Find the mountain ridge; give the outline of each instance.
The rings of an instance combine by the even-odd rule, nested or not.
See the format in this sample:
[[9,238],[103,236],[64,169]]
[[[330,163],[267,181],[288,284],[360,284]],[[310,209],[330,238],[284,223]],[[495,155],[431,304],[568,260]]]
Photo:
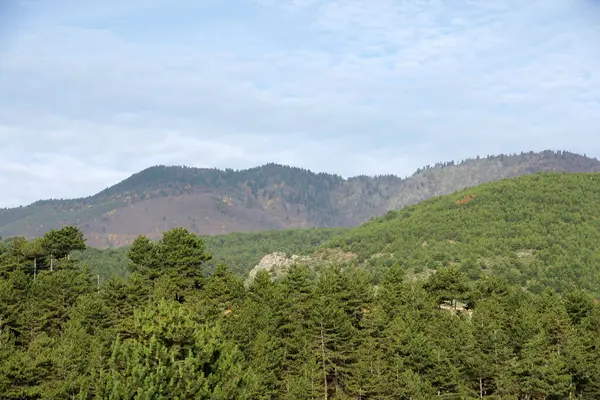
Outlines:
[[539,172],[600,172],[600,163],[597,159],[569,152],[545,150],[547,151],[471,158],[458,162],[437,163],[418,169],[411,177],[402,178],[395,175],[359,176],[346,178],[330,173],[314,173],[307,169],[271,163],[249,169],[241,170],[159,165],[147,168],[93,195],[84,198],[40,200],[27,206],[0,210],[0,235],[33,237],[66,225],[76,225],[83,229],[90,245],[97,247],[117,247],[129,244],[139,233],[156,238],[164,231],[175,226],[183,226],[199,234],[212,234],[306,227],[349,227],[359,225],[390,210],[399,209],[426,199],[490,181]]

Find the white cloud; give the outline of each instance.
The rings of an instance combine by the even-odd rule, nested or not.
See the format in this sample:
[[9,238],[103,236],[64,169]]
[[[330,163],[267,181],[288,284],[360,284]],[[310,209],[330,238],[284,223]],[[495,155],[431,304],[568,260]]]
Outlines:
[[594,38],[600,37],[600,6],[591,1],[550,0],[523,2],[504,0],[447,2],[440,0],[281,0],[233,0],[229,2],[132,2],[59,0],[52,9],[36,1],[18,15],[28,15],[0,46],[0,131],[2,167],[0,206],[21,204],[48,197],[71,197],[91,194],[140,169],[157,163],[243,168],[272,161],[345,175],[393,173],[404,176],[423,164],[484,154],[551,148],[577,151],[600,156],[600,75],[600,50]]

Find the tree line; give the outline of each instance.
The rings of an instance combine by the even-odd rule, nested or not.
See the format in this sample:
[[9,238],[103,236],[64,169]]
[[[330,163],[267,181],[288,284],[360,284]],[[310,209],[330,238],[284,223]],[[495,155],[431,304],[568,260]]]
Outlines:
[[332,265],[312,268],[296,264],[285,277],[275,281],[265,272],[259,273],[250,285],[221,262],[207,275],[206,268],[212,258],[201,239],[181,227],[167,231],[157,243],[139,236],[128,251],[130,277],[114,277],[99,285],[90,275],[86,265],[70,253],[85,244],[77,228],[67,227],[34,240],[20,238],[5,240],[0,249],[0,399],[346,399],[537,399],[596,398],[600,396],[600,306],[584,290],[558,294],[549,287],[537,292],[528,291],[500,276],[486,275],[471,280],[458,266],[443,266],[424,280],[407,280],[405,268],[395,262],[375,281],[370,268]]

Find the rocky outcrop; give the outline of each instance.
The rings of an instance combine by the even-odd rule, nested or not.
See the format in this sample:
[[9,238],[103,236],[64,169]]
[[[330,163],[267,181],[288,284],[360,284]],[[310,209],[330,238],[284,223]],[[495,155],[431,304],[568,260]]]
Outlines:
[[249,273],[247,283],[251,283],[260,271],[266,271],[275,279],[284,276],[292,265],[302,263],[307,263],[311,261],[311,257],[294,255],[290,256],[282,252],[275,252],[265,255],[259,262]]
[[265,255],[255,267],[250,271],[246,283],[250,284],[255,278],[260,271],[267,271],[273,279],[277,279],[286,275],[291,266],[300,264],[312,267],[329,264],[340,265],[344,265],[355,262],[357,258],[356,254],[345,252],[340,249],[321,249],[308,256],[293,255],[289,256],[285,253],[281,252],[276,252]]

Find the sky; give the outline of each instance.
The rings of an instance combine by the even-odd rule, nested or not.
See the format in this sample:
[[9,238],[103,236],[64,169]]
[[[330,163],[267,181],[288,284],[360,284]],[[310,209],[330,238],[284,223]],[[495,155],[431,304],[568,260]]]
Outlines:
[[21,206],[42,198],[68,198],[91,195],[151,165],[179,165],[242,169],[273,162],[345,176],[385,174],[410,175],[419,167],[441,161],[458,160],[481,155],[550,149],[572,151],[600,158],[600,0],[85,0],[1,0],[0,9],[0,207]]

